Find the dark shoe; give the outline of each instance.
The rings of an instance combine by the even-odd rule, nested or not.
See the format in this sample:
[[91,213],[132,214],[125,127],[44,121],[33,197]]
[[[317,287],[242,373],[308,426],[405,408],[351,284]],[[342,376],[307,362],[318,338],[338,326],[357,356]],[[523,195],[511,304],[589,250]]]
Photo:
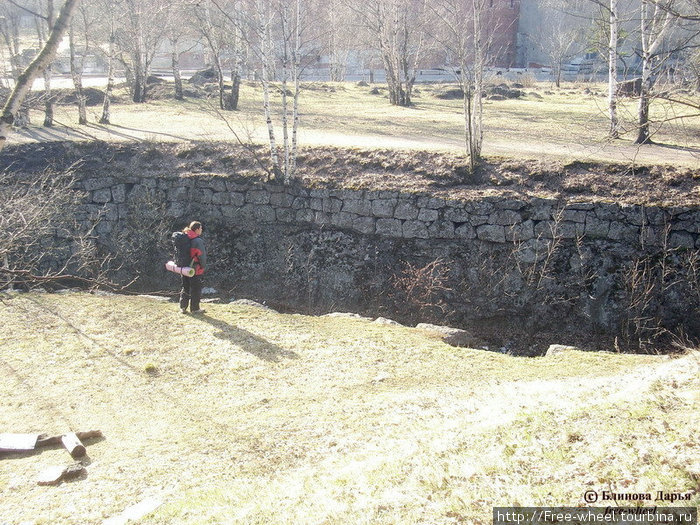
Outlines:
[[207,311],[204,309],[199,309],[191,312],[193,314],[203,314]]
[[180,308],[180,313],[183,314],[187,314],[187,309],[185,308]]

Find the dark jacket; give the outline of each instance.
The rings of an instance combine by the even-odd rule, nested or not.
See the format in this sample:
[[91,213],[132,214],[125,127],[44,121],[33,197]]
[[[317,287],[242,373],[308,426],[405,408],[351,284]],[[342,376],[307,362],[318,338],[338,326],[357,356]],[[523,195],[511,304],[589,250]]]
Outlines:
[[190,255],[195,262],[194,265],[196,275],[201,275],[203,274],[207,264],[206,252],[203,240],[194,231],[190,230],[186,232],[191,241]]

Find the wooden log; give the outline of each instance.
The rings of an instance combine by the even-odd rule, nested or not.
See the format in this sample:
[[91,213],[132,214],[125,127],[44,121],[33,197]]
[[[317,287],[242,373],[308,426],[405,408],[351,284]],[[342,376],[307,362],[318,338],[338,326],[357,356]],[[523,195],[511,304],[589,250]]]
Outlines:
[[79,458],[85,456],[86,452],[85,446],[82,443],[78,436],[74,433],[67,433],[61,437],[61,441],[70,454],[74,458]]
[[[58,445],[62,444],[62,435],[54,436],[40,435],[37,441],[36,447],[46,447],[54,445]],[[92,431],[80,432],[76,432],[75,434],[81,442],[89,439],[98,438],[103,436],[101,430],[90,430]]]

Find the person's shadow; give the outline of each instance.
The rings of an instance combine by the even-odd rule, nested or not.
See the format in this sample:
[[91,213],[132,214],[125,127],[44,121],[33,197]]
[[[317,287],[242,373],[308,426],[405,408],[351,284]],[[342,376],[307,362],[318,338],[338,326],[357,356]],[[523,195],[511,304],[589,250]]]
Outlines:
[[217,337],[231,342],[239,346],[245,351],[262,360],[273,362],[277,362],[283,359],[298,359],[299,355],[292,351],[285,349],[270,342],[263,338],[248,331],[229,324],[225,322],[211,317],[205,314],[196,318],[215,327],[219,331],[213,334]]

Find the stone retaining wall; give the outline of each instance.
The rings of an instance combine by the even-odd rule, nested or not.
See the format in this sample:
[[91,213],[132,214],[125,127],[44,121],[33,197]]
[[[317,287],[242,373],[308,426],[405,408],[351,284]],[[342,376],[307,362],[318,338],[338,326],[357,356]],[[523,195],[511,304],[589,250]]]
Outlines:
[[485,197],[478,200],[456,200],[396,192],[336,189],[312,189],[264,184],[246,184],[219,177],[194,176],[187,178],[88,178],[81,185],[89,194],[86,210],[90,218],[102,215],[101,232],[108,232],[126,213],[127,201],[147,192],[153,192],[157,200],[166,204],[167,214],[176,220],[196,210],[205,219],[221,222],[267,224],[303,224],[353,231],[363,235],[374,235],[407,239],[448,239],[458,241],[476,240],[491,243],[531,243],[554,238],[565,239],[606,240],[614,243],[689,248],[700,248],[700,209],[688,207],[665,208],[611,203],[564,203],[551,199],[507,200],[497,197]]
[[[237,295],[317,313],[341,310],[383,315],[407,322],[427,321],[456,326],[526,326],[534,333],[543,326],[561,326],[641,337],[661,326],[700,337],[700,256],[700,207],[659,207],[600,202],[565,202],[541,198],[506,199],[493,196],[465,199],[448,199],[409,192],[287,187],[218,176],[201,175],[160,177],[85,177],[78,187],[86,193],[86,202],[77,215],[86,228],[94,226],[106,250],[119,254],[125,239],[136,237],[142,245],[135,254],[141,268],[152,268],[150,286],[178,285],[161,267],[168,255],[167,234],[195,217],[203,222],[211,259],[209,284]],[[441,273],[432,281],[406,291],[406,279],[436,261]],[[423,287],[423,300],[414,294]]]

